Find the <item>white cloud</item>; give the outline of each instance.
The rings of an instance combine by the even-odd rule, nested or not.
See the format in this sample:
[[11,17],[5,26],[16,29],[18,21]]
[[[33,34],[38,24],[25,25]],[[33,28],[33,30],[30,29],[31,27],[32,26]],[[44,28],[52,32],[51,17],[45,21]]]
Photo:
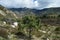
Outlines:
[[38,6],[37,1],[29,0],[1,0],[0,3],[1,4],[7,7],[18,7],[16,8],[22,7],[33,8]]
[[35,8],[39,9],[52,7],[60,7],[59,3],[60,5],[60,0],[0,0],[0,4],[6,7],[12,8],[10,7],[17,8],[24,7],[31,8]]
[[60,0],[37,0],[39,4],[39,7],[40,9],[53,7],[60,7]]
[[50,4],[46,7],[60,7],[60,0],[51,0]]
[[36,7],[38,7],[39,4],[38,1],[36,1],[34,2]]

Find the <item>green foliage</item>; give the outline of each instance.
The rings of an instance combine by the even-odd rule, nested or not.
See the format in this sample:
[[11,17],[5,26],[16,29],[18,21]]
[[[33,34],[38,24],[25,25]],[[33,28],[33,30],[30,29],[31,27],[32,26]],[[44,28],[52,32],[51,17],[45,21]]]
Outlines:
[[0,40],[7,40],[5,38],[1,37],[0,36]]
[[60,17],[60,15],[57,16]]
[[[29,35],[32,36],[29,34],[36,35],[35,32],[37,32],[40,27],[41,27],[40,23],[41,23],[40,17],[35,15],[36,14],[28,14],[24,16],[23,15],[22,19],[18,20],[19,24],[19,32],[21,32],[27,35],[28,37]],[[35,31],[34,32],[34,30],[35,30]]]

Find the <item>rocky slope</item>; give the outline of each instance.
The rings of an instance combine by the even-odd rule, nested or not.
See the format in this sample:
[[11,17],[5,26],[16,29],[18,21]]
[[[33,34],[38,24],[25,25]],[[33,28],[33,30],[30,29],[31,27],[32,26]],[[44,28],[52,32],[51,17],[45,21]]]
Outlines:
[[10,36],[10,33],[13,33],[17,31],[18,29],[18,22],[14,20],[16,20],[18,18],[16,14],[10,10],[9,10],[6,8],[0,5],[0,36],[7,38],[9,34]]
[[[60,8],[48,8],[40,10],[32,9],[25,8],[21,8],[15,9],[16,8],[8,9],[0,5],[0,37],[1,35],[0,39],[1,37],[6,38],[3,40],[7,39],[8,40],[22,40],[27,39],[25,40],[32,38],[30,39],[35,40],[60,40],[60,33],[59,30],[60,32],[60,27],[59,27],[60,25],[59,21],[60,23],[59,19],[60,21]],[[29,27],[30,29],[32,26],[32,32],[31,29],[29,31]],[[30,34],[30,38],[29,37]],[[37,14],[37,15],[36,16],[36,14]],[[39,15],[39,16],[38,17],[38,15]],[[56,25],[57,25],[57,26],[56,27]]]

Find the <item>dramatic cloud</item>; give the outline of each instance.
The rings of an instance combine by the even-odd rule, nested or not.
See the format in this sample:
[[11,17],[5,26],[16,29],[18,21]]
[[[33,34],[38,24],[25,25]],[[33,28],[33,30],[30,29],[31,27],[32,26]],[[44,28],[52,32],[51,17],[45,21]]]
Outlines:
[[45,8],[54,7],[60,7],[59,2],[60,4],[60,0],[0,0],[0,4],[6,7],[11,8],[18,8],[22,7],[33,8],[41,9]]

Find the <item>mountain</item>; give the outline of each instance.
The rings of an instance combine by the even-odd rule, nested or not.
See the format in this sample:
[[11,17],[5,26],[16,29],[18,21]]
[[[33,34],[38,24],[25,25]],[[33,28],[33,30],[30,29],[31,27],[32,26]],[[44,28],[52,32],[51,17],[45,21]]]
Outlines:
[[27,12],[33,12],[33,13],[38,15],[43,14],[59,14],[60,12],[60,7],[53,7],[55,8],[51,7],[53,8],[49,8],[41,9],[42,10],[35,9],[23,8],[10,8],[10,10],[20,12],[20,13],[22,12],[26,13],[25,12],[29,13]]
[[40,12],[41,11],[36,9],[24,8],[10,8],[10,10],[15,11],[22,13],[22,12],[25,13],[31,12],[35,13],[35,14]]
[[45,14],[59,14],[60,12],[60,7],[53,7],[55,8],[51,7],[53,8],[46,8],[41,10],[40,13]]

